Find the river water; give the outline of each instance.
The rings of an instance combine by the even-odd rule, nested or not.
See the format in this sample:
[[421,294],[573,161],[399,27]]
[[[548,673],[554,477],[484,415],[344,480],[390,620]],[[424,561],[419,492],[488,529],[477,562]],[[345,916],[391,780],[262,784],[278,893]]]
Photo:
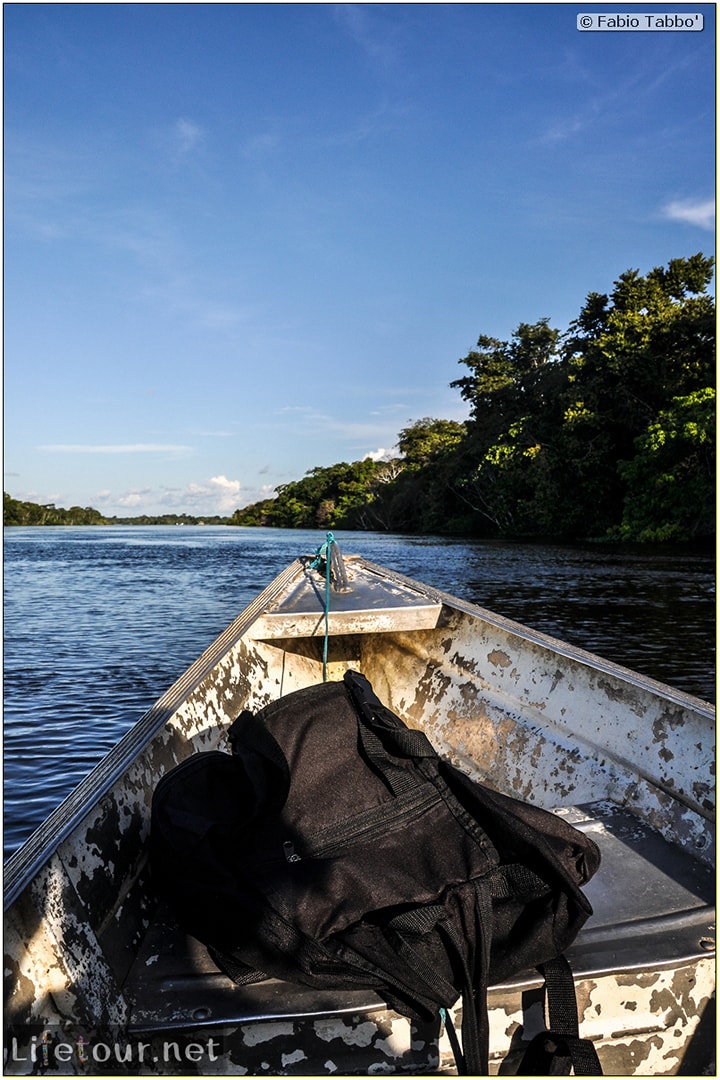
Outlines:
[[[13,852],[133,724],[269,581],[297,556],[314,553],[325,533],[224,527],[109,527],[5,528],[4,658],[5,856]],[[345,554],[355,553],[708,700],[714,701],[715,602],[713,553],[590,545],[529,545],[364,533],[334,534]]]

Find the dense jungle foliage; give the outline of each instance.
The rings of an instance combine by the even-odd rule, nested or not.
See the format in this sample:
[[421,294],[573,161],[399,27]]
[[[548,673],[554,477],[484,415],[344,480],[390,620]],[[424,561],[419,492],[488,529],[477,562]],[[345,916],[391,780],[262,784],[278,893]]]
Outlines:
[[[715,304],[707,289],[713,277],[713,260],[699,253],[642,274],[630,269],[619,277],[609,295],[591,292],[577,318],[564,333],[550,326],[548,319],[519,324],[508,342],[481,335],[475,348],[459,361],[466,371],[451,383],[470,407],[467,423],[425,417],[400,431],[397,457],[388,461],[365,460],[313,468],[302,478],[277,488],[275,497],[237,510],[231,518],[205,517],[204,522],[248,526],[356,529],[511,538],[606,539],[649,542],[706,540],[715,533]],[[189,524],[201,521],[186,514],[122,519],[104,517],[90,508],[59,509],[20,502],[5,495],[5,524]]]
[[53,504],[35,504],[14,499],[8,493],[4,493],[4,526],[27,525],[93,525],[106,523],[106,519],[96,510],[92,508],[72,507],[68,509],[58,508]]
[[476,348],[459,361],[467,371],[452,383],[471,408],[466,424],[426,417],[400,432],[397,459],[381,462],[366,460],[313,469],[301,479],[278,487],[276,497],[237,511],[230,521],[239,525],[348,528],[520,538],[605,538],[644,542],[685,541],[711,537],[715,528],[715,304],[707,290],[713,275],[713,260],[700,254],[655,268],[643,277],[636,269],[621,274],[609,295],[591,293],[577,318],[563,334],[546,320],[520,324],[507,342],[480,335]]

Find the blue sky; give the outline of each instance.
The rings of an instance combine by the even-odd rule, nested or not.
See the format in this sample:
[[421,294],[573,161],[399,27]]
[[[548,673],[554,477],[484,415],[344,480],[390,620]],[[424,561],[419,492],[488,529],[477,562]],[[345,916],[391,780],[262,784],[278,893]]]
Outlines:
[[[606,291],[629,266],[644,272],[673,258],[714,251],[715,127],[715,7],[707,4],[574,4],[5,4],[4,11],[5,196],[5,490],[18,499],[95,507],[108,514],[166,513],[227,514],[315,467],[391,451],[401,428],[422,417],[465,419],[467,408],[449,384],[466,370],[457,364],[483,333],[506,340],[519,323],[545,318],[565,330],[591,291]],[[702,12],[703,32],[579,32],[578,12]]]

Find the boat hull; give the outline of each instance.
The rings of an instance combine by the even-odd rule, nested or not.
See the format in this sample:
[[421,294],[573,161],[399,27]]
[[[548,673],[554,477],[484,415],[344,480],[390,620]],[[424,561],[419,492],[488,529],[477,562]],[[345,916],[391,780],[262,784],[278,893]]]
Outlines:
[[[353,668],[368,676],[379,696],[411,725],[423,728],[439,751],[478,780],[566,815],[601,842],[605,869],[587,891],[597,913],[579,939],[574,957],[584,1033],[595,1041],[607,1074],[671,1074],[682,1069],[713,992],[714,710],[703,702],[360,559],[347,561],[350,590],[332,596],[327,618],[323,583],[303,559],[291,565],[239,616],[38,831],[6,866],[6,1022],[19,1059],[8,1071],[48,1071],[48,1040],[73,1035],[101,1046],[104,1031],[129,1046],[150,1045],[160,1073],[432,1071],[449,1066],[449,1045],[438,1029],[416,1031],[372,996],[339,1004],[325,997],[322,1006],[288,985],[242,992],[196,955],[175,928],[156,950],[153,937],[162,923],[147,874],[150,799],[159,778],[193,753],[226,748],[226,729],[242,709],[258,710],[276,698]],[[493,1070],[498,1069],[509,1048],[518,1052],[540,1022],[537,983],[527,976],[490,992]],[[163,1060],[172,1041],[194,1046],[198,1060]],[[41,1060],[20,1062],[34,1047]],[[219,1039],[217,1059],[207,1042]]]

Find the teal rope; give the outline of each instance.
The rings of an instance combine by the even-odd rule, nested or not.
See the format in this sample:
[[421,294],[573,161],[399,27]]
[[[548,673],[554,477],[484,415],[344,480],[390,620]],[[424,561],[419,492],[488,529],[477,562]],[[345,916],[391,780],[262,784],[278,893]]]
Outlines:
[[325,607],[325,631],[323,647],[323,682],[327,682],[327,668],[329,637],[329,622],[330,602],[331,580],[331,545],[335,542],[332,533],[328,533],[327,538],[325,559],[326,563]]
[[[464,1071],[465,1067],[464,1058],[463,1054],[454,1025],[446,1009],[441,1007],[439,1011],[440,1020],[445,1029],[448,1036],[459,1073]],[[438,1050],[439,1048],[439,1039],[438,1041]]]
[[318,568],[323,558],[325,562],[325,605],[324,609],[325,631],[323,647],[323,682],[327,682],[327,669],[329,634],[329,622],[331,587],[331,548],[336,541],[331,531],[326,536],[326,542],[316,550],[316,559],[310,564],[312,568]]

